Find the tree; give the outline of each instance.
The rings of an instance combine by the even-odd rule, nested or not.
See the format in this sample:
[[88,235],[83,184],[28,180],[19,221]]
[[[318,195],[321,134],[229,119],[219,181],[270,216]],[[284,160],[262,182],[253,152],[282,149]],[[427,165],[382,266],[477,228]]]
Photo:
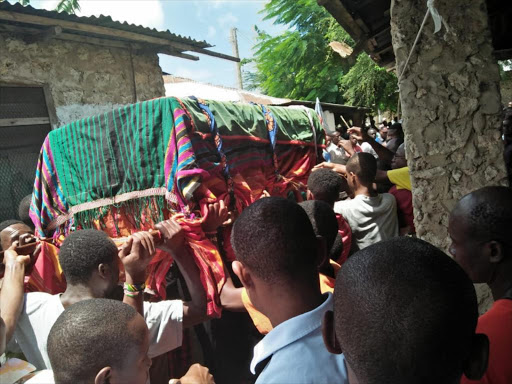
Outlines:
[[[66,12],[70,14],[73,14],[80,10],[80,8],[78,0],[60,0],[56,8],[56,11],[61,12]],[[30,5],[30,0],[19,0],[19,2],[23,5]]]
[[[262,31],[257,30],[258,36],[254,58],[248,62],[254,63],[256,71],[246,73],[245,80],[251,88],[260,90],[268,95],[303,100],[314,100],[318,97],[323,102],[342,103],[346,102],[360,106],[378,107],[382,105],[388,108],[393,106],[392,99],[396,99],[392,91],[397,88],[396,78],[373,64],[366,54],[362,54],[351,68],[350,60],[344,60],[328,46],[331,41],[338,41],[353,46],[354,42],[348,34],[325,9],[317,4],[316,0],[271,0],[264,7],[265,19],[275,18],[275,23],[289,26],[289,30],[278,36],[273,37]],[[345,76],[349,76],[348,80],[343,80]],[[362,85],[356,83],[356,78]]]

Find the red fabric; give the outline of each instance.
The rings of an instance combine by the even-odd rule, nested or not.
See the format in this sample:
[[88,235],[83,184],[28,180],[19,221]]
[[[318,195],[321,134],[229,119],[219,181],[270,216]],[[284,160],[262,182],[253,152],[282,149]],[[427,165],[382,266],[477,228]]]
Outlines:
[[342,239],[343,249],[342,253],[337,261],[338,265],[342,265],[347,259],[351,249],[352,239],[352,231],[348,223],[341,214],[335,214],[338,221],[338,225],[339,229],[338,231]]
[[413,208],[412,201],[412,192],[406,189],[397,189],[395,184],[388,192],[395,197],[397,204],[397,211],[399,223],[399,227],[402,228],[409,226],[414,234],[415,233],[414,220]]
[[56,294],[64,292],[66,288],[66,283],[59,261],[58,256],[59,248],[49,242],[41,241],[41,252],[35,263],[32,271],[29,276],[25,277],[25,292],[44,292],[52,294]]
[[470,380],[463,376],[460,384],[473,384],[477,383],[484,384],[508,384],[512,383],[512,300],[508,299],[502,299],[496,301],[490,310],[485,314],[479,318],[478,324],[476,332],[486,334],[490,342],[489,361],[488,368],[484,376],[481,380]]

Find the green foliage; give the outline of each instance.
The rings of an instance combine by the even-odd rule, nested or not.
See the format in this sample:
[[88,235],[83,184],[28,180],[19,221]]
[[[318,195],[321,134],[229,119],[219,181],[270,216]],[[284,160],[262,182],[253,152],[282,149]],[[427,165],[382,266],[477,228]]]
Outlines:
[[375,64],[375,62],[365,53],[360,53],[355,64],[341,80],[341,84],[343,91],[343,96],[349,104],[360,106],[367,106],[380,109],[384,111],[387,110],[396,111],[398,98],[397,78],[393,73],[389,72]]
[[[74,14],[78,11],[80,10],[79,1],[77,0],[60,0],[56,8],[56,11],[61,12],[65,12],[70,14]],[[20,3],[25,6],[30,4],[30,0],[19,0]]]
[[258,30],[258,41],[255,47],[255,54],[253,60],[248,60],[243,64],[254,63],[256,72],[245,72],[245,85],[250,89],[260,89],[263,93],[276,97],[283,97],[301,100],[314,100],[318,97],[322,102],[345,103],[361,106],[377,107],[381,106],[392,107],[393,103],[389,95],[396,99],[394,93],[397,87],[395,77],[373,64],[366,54],[361,54],[352,69],[349,60],[343,59],[328,46],[331,41],[339,41],[354,47],[354,42],[348,34],[324,8],[318,5],[316,0],[271,0],[264,7],[265,19],[275,18],[275,23],[289,26],[288,30],[279,36],[271,36],[263,31]]

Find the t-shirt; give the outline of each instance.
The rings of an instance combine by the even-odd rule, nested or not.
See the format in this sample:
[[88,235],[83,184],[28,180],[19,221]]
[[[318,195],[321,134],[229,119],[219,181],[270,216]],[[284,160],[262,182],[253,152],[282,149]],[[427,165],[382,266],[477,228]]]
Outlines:
[[[15,330],[13,339],[9,345],[8,350],[15,347],[15,343],[19,346],[29,362],[36,366],[37,370],[46,369],[52,369],[47,352],[47,338],[53,325],[64,309],[59,295],[53,295],[39,292],[25,293],[24,305]],[[150,347],[148,354],[152,358],[181,346],[182,340],[183,302],[179,300],[171,300],[155,303],[144,302],[144,317],[149,330]]]
[[508,384],[512,383],[512,300],[508,299],[501,299],[496,301],[490,310],[479,318],[476,332],[485,334],[489,337],[490,344],[488,368],[483,378],[479,380],[470,380],[463,376],[460,384],[472,384],[476,383],[483,384]]
[[400,228],[409,227],[410,229],[410,233],[415,233],[414,220],[412,200],[412,192],[406,189],[398,189],[395,184],[388,192],[395,197],[397,204],[397,210],[399,225]]
[[338,164],[342,164],[342,165],[346,164],[348,158],[346,155],[345,150],[332,143],[330,143],[330,144],[326,149],[330,156],[330,161],[333,163]]
[[389,179],[392,184],[396,185],[397,189],[406,189],[412,192],[412,187],[410,179],[409,169],[410,168],[406,167],[396,169],[387,171],[387,175]]
[[378,156],[377,154],[371,145],[367,142],[362,142],[360,146],[363,152],[372,154],[377,160]]
[[334,208],[335,212],[342,215],[348,222],[352,231],[352,253],[383,240],[395,237],[399,235],[396,203],[394,196],[388,193],[384,193],[373,197],[369,197],[364,195],[357,195],[351,200],[347,200],[336,202]]

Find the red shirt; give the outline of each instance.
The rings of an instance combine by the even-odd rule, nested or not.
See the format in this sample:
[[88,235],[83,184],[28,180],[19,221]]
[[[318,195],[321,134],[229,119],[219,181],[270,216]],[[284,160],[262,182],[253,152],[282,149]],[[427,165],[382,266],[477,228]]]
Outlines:
[[475,381],[468,380],[464,375],[460,384],[508,384],[512,383],[512,300],[508,299],[501,299],[496,301],[490,310],[478,319],[477,333],[482,333],[487,335],[490,341],[489,362],[487,370],[483,378]]
[[348,223],[341,214],[335,214],[338,221],[339,233],[342,239],[343,249],[342,253],[339,259],[335,261],[341,265],[347,260],[349,254],[351,249],[352,237],[352,232],[350,227]]
[[395,197],[397,204],[397,211],[399,223],[399,227],[401,228],[409,226],[412,232],[415,233],[414,218],[413,211],[412,198],[412,194],[410,190],[404,189],[398,189],[395,184],[388,192]]

